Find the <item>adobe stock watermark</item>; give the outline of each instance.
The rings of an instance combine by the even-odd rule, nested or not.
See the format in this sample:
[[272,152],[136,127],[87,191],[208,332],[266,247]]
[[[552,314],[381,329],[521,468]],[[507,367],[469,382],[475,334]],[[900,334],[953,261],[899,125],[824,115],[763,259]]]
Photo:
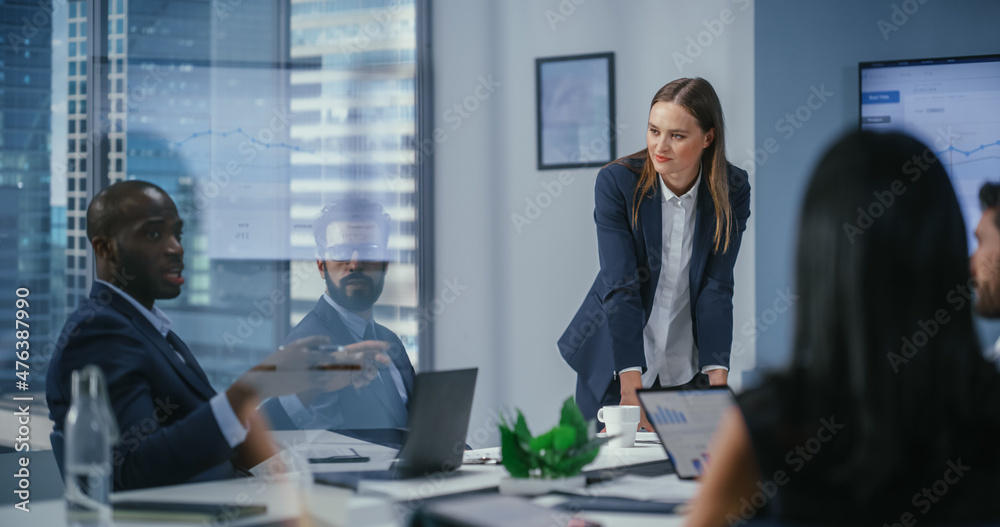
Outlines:
[[[524,198],[524,205],[520,206],[521,212],[512,212],[510,218],[515,229],[519,235],[537,219],[563,194],[564,190],[575,182],[576,172],[562,169],[554,179],[540,183],[543,190],[533,197],[529,196]],[[609,152],[609,146],[613,139],[621,136],[628,126],[622,123],[614,124],[613,129],[611,121],[606,121],[601,137],[596,137],[571,155],[570,160],[575,163],[588,162],[603,158],[602,152]]]
[[[674,50],[672,56],[679,73],[684,73],[685,66],[691,64],[719,39],[727,27],[736,21],[736,13],[732,9],[726,8],[721,10],[718,17],[702,21],[702,25],[705,29],[692,36],[686,38],[686,46],[683,53]],[[747,10],[752,4],[751,0],[731,0],[734,5],[739,7],[739,13]]]
[[[788,286],[783,290],[775,289],[775,297],[770,307],[763,309],[758,316],[755,316],[740,326],[740,333],[745,339],[734,340],[731,347],[730,356],[730,362],[732,357],[741,357],[747,350],[746,342],[757,342],[762,334],[766,332],[777,323],[781,316],[791,311],[800,297],[792,291],[792,287]],[[721,362],[725,357],[715,357]]]
[[468,286],[461,283],[458,276],[449,279],[445,279],[444,284],[440,289],[435,299],[430,302],[428,306],[419,309],[417,313],[417,327],[419,332],[424,330],[439,317],[445,313],[448,306],[457,301],[464,291],[468,289]]
[[551,206],[554,201],[560,197],[565,189],[574,183],[576,177],[574,173],[568,170],[563,170],[552,181],[543,181],[541,185],[543,190],[534,197],[526,197],[524,201],[523,214],[515,212],[511,214],[511,220],[517,233],[521,234],[524,230],[540,217],[543,211]]
[[[272,290],[266,297],[251,301],[252,309],[243,317],[238,317],[233,329],[222,333],[223,340],[230,354],[235,353],[235,347],[244,343],[252,337],[256,330],[277,313],[279,307],[290,300],[282,291],[276,288]],[[295,266],[294,270],[282,274],[282,282],[289,284],[289,290],[294,290],[298,284],[312,272],[306,267]]]
[[[139,104],[155,92],[158,87],[171,77],[172,72],[158,67],[154,64],[144,63],[138,67],[144,72],[141,81],[130,82],[131,88],[124,99],[124,106],[130,110],[136,110]],[[111,133],[113,124],[110,118],[105,116],[93,120],[93,127],[86,131],[84,137],[81,141],[81,151],[96,152],[101,150],[97,147],[103,138]],[[57,176],[64,177],[66,172],[66,165],[56,164]]]
[[585,3],[588,0],[560,0],[555,10],[551,9],[547,9],[544,14],[551,30],[555,32],[560,24],[565,23],[568,19],[576,13],[577,7]]
[[397,15],[405,9],[399,0],[394,0],[384,7],[372,10],[370,14],[370,21],[360,26],[358,33],[347,42],[342,42],[340,46],[341,52],[347,57],[350,62],[354,62],[354,54],[361,52],[369,48],[374,40],[386,33],[389,26]]
[[[114,299],[114,295],[108,288],[102,288],[96,296],[88,297],[73,314],[72,319],[80,319],[71,325],[68,321],[58,334],[50,333],[49,340],[41,352],[31,356],[35,362],[37,369],[42,370],[47,368],[52,356],[56,350],[64,348],[71,338],[75,338],[83,331],[82,327],[93,322]],[[112,282],[122,289],[127,289],[129,283],[137,277],[124,267],[112,270]]]
[[[844,223],[842,227],[849,241],[853,244],[858,236],[865,234],[886,211],[895,204],[897,198],[905,194],[908,184],[901,179],[894,179],[886,189],[873,191],[873,200],[866,206],[857,207],[858,216],[853,224]],[[927,147],[919,154],[915,154],[900,167],[901,173],[909,177],[908,183],[916,183],[930,167],[940,161],[931,148]],[[937,135],[934,140],[935,145],[943,149],[942,144],[949,144],[950,140],[955,135],[950,126],[946,129],[938,128]]]
[[[791,139],[802,126],[814,116],[835,93],[825,88],[825,83],[820,83],[818,87],[814,84],[809,87],[809,92],[804,103],[787,113],[776,121],[774,127],[775,131],[781,134],[781,138],[786,141]],[[748,148],[746,152],[748,157],[742,164],[752,176],[758,168],[762,166],[776,153],[781,149],[780,141],[771,135],[760,142],[761,148]]]
[[884,41],[888,42],[893,32],[899,31],[902,26],[909,21],[911,16],[915,15],[921,5],[925,4],[928,0],[904,0],[901,5],[891,4],[889,19],[880,19],[875,23],[882,36]]
[[[940,308],[935,311],[932,317],[925,320],[919,320],[917,324],[918,329],[908,336],[901,337],[900,352],[887,352],[886,357],[893,369],[894,373],[898,373],[902,365],[908,364],[911,359],[939,333],[942,327],[951,322],[951,315],[974,305],[973,297],[977,283],[977,278],[973,276],[968,279],[966,283],[957,284],[945,294],[945,300],[949,309]],[[996,276],[1000,269],[991,266],[988,277]]]
[[448,140],[450,132],[458,131],[465,121],[481,108],[483,104],[489,100],[503,83],[494,79],[492,73],[485,76],[480,75],[476,78],[478,82],[469,94],[443,111],[441,115],[443,121],[448,124],[447,130],[444,126],[437,126],[428,137],[422,140],[414,139],[413,148],[425,156],[429,156],[433,154],[438,146]]
[[819,421],[816,433],[802,444],[798,445],[787,452],[784,460],[791,473],[785,469],[776,469],[769,480],[758,480],[756,484],[757,489],[750,496],[741,498],[739,514],[729,513],[725,518],[729,526],[738,525],[745,525],[759,513],[777,493],[779,488],[788,484],[791,480],[791,475],[800,472],[822,449],[825,444],[831,441],[846,425],[837,423],[834,416],[830,416]]
[[201,180],[195,179],[193,204],[184,203],[183,212],[190,213],[203,210],[229,186],[233,178],[240,175],[243,171],[243,167],[250,163],[271,144],[277,134],[282,132],[289,127],[290,115],[276,108],[272,108],[272,115],[267,125],[259,128],[256,133],[241,141],[236,150],[242,156],[241,160],[231,159],[226,163],[224,169],[212,172],[208,177]]
[[[953,461],[949,460],[946,464],[946,468],[941,478],[936,480],[913,495],[911,503],[920,515],[926,515],[941,499],[945,497],[954,485],[958,483],[963,476],[970,471],[971,467],[964,465],[960,457]],[[912,512],[905,512],[900,517],[899,521],[891,524],[885,523],[883,527],[913,527],[917,521],[917,516]]]
[[[44,0],[37,0],[37,8],[31,15],[30,19],[26,16],[21,17],[21,25],[18,32],[9,31],[5,37],[12,50],[16,53],[20,52],[20,46],[25,45],[33,38],[35,37],[41,28],[52,25],[54,16],[61,9],[66,6],[67,0],[54,0],[47,2]],[[81,7],[87,4],[81,3]]]

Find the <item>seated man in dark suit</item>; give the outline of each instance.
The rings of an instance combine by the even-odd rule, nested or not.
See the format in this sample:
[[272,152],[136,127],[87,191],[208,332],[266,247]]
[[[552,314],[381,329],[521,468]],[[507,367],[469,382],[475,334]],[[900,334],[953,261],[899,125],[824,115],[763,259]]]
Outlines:
[[359,366],[366,360],[389,362],[375,343],[332,354],[312,350],[329,341],[323,337],[303,340],[282,347],[222,393],[216,393],[191,351],[171,329],[171,321],[153,302],[178,296],[181,292],[184,251],[180,241],[183,223],[171,198],[161,188],[143,181],[125,181],[110,186],[96,196],[87,211],[88,236],[95,250],[97,279],[89,296],[69,318],[50,363],[46,381],[46,397],[54,425],[53,448],[62,467],[62,441],[66,415],[71,403],[71,373],[91,363],[100,367],[107,379],[109,398],[122,436],[112,452],[113,483],[115,491],[232,477],[272,456],[276,451],[265,422],[255,410],[260,399],[292,392],[306,382],[322,382],[329,389],[367,382],[365,377],[346,372],[317,371],[315,364],[342,362]]
[[387,342],[391,364],[377,369],[378,377],[365,387],[350,386],[334,391],[323,391],[314,388],[268,401],[260,408],[275,429],[328,429],[332,430],[401,429],[407,425],[407,404],[413,389],[414,370],[400,340],[391,330],[373,321],[372,307],[382,293],[389,263],[386,248],[389,236],[390,218],[378,204],[363,198],[352,198],[324,208],[312,225],[317,246],[317,267],[327,286],[315,306],[291,332],[286,341],[318,335],[327,336],[335,346],[375,340]]

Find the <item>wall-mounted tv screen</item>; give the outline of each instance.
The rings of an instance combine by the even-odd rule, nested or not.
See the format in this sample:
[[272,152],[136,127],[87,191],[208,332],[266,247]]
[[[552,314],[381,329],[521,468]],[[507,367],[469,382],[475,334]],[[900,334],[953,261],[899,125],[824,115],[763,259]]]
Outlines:
[[1000,55],[870,62],[859,63],[860,95],[860,125],[862,129],[903,131],[916,137],[933,149],[949,173],[958,197],[968,229],[970,253],[975,247],[974,230],[981,214],[978,199],[978,190],[984,181],[1000,181]]

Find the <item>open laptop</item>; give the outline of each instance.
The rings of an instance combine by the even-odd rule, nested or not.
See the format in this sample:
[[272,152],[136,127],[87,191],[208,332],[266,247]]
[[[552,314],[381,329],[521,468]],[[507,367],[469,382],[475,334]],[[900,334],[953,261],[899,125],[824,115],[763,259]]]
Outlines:
[[704,389],[659,388],[638,390],[638,395],[640,403],[662,444],[678,477],[682,479],[692,479],[702,475],[709,461],[708,446],[726,410],[735,405],[735,398],[728,386],[720,386]]
[[406,479],[441,473],[448,474],[455,472],[462,464],[466,435],[468,431],[477,372],[476,368],[471,369],[418,373],[415,378],[413,398],[410,405],[408,432],[397,459],[389,470],[385,470],[313,473],[316,482],[356,489],[361,479],[385,480]]

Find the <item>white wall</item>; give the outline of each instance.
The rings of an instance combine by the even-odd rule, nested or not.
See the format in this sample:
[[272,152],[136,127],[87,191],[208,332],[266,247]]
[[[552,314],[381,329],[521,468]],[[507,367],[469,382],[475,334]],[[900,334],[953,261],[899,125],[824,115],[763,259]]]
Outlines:
[[[618,138],[618,156],[643,149],[650,99],[663,84],[682,76],[702,76],[711,81],[719,94],[726,114],[730,161],[749,170],[746,152],[753,144],[753,8],[748,0],[675,1],[651,0],[433,0],[432,13],[435,125],[439,130],[435,164],[435,247],[437,289],[445,307],[436,317],[435,369],[479,366],[480,373],[469,440],[474,447],[498,443],[495,416],[498,408],[522,408],[534,433],[556,424],[560,402],[574,393],[575,375],[557,353],[556,343],[598,271],[596,233],[593,221],[593,185],[598,168],[573,170],[562,177],[570,182],[559,191],[550,186],[551,204],[519,232],[510,216],[526,213],[527,201],[547,192],[543,184],[557,181],[561,171],[537,171],[534,58],[611,51],[615,52],[617,121],[624,129]],[[754,224],[752,215],[736,267],[735,338],[748,350],[734,359],[734,369],[752,368],[755,336],[742,335],[741,326],[752,318],[754,306]],[[675,51],[691,61],[678,66]],[[475,109],[456,113],[455,104]],[[730,10],[724,21],[716,22],[725,8]],[[703,48],[693,47],[700,37]]]

